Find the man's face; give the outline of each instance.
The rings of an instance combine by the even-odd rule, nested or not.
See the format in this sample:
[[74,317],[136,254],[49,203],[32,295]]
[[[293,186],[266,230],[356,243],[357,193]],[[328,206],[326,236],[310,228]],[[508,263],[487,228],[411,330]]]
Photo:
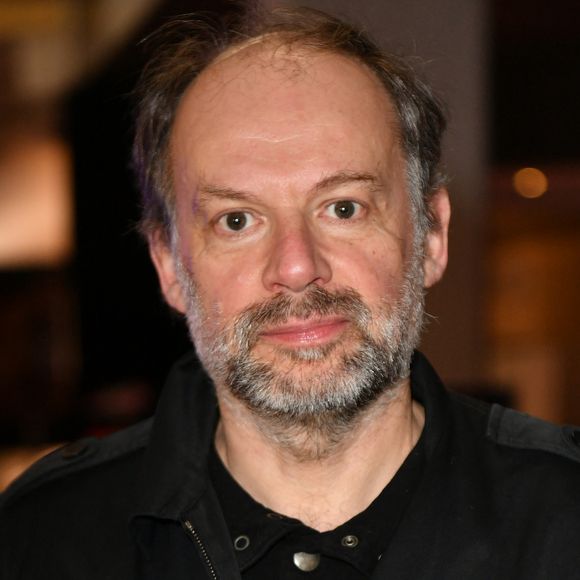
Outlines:
[[[235,381],[235,366],[246,366],[250,374],[267,372],[261,395],[273,403],[283,390],[290,398],[319,401],[325,392],[352,388],[341,380],[355,368],[389,363],[369,359],[364,352],[397,348],[384,341],[398,343],[409,338],[403,348],[406,365],[419,328],[423,283],[434,283],[442,270],[430,259],[423,276],[422,243],[416,245],[405,172],[406,165],[397,140],[395,113],[382,87],[366,68],[339,55],[300,53],[254,45],[209,67],[184,95],[175,120],[170,151],[176,202],[176,247],[171,250],[154,243],[153,254],[168,302],[187,314],[199,356],[219,388]],[[380,383],[401,379],[393,373],[379,376]]]

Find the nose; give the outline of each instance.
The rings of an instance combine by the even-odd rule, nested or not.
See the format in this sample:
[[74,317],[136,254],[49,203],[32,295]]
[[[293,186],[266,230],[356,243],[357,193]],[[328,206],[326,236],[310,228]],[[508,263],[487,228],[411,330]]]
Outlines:
[[321,249],[305,220],[297,220],[293,223],[288,223],[277,227],[270,243],[269,253],[266,266],[263,273],[263,282],[266,289],[272,292],[288,291],[299,294],[312,284],[323,285],[330,281],[332,273],[330,265],[322,254]]

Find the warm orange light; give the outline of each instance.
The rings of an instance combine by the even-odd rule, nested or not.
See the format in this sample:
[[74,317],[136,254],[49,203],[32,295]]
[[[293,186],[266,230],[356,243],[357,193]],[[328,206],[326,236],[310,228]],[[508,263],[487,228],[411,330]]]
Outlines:
[[548,190],[548,180],[545,174],[537,168],[528,167],[519,170],[514,174],[513,183],[516,192],[523,197],[531,199],[540,197]]
[[52,267],[64,265],[71,255],[73,247],[73,219],[70,152],[66,144],[61,139],[23,136],[14,140],[0,155],[0,268],[39,267]]

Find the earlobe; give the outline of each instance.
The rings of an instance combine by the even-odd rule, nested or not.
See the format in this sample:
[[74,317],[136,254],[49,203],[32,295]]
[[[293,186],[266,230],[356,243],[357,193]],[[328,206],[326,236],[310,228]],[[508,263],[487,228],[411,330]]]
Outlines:
[[170,306],[179,312],[185,313],[186,307],[182,288],[177,273],[177,268],[173,253],[159,232],[156,232],[149,236],[149,249],[150,255],[158,275],[161,290],[166,301]]
[[450,218],[450,204],[448,191],[444,188],[440,188],[432,197],[430,201],[430,211],[434,218],[435,222],[431,229],[426,235],[425,244],[424,279],[424,284],[425,288],[431,287],[441,279],[446,269],[448,256],[448,234]]

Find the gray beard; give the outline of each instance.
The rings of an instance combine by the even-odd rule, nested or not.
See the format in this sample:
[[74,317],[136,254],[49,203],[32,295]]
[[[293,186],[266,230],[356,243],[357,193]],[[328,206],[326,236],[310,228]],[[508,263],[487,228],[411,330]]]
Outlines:
[[[288,450],[298,460],[319,459],[331,453],[374,402],[394,392],[397,385],[409,375],[412,353],[418,344],[423,323],[424,301],[422,260],[416,255],[410,260],[398,298],[389,304],[385,300],[373,314],[356,290],[349,288],[331,292],[321,287],[311,286],[299,299],[282,293],[247,308],[227,327],[212,336],[204,328],[212,313],[203,307],[192,275],[177,261],[180,280],[187,297],[187,317],[189,330],[200,360],[219,390],[223,389],[250,410],[263,433],[277,445]],[[283,359],[286,367],[291,363],[292,372],[282,371],[272,362],[261,361],[254,355],[253,350],[263,329],[285,323],[289,319],[304,319],[337,314],[352,323],[340,340],[320,347],[292,349],[276,348],[276,356]],[[320,373],[315,369],[330,358],[334,357],[334,365],[325,364]],[[355,345],[348,349],[343,348],[345,342]]]

